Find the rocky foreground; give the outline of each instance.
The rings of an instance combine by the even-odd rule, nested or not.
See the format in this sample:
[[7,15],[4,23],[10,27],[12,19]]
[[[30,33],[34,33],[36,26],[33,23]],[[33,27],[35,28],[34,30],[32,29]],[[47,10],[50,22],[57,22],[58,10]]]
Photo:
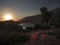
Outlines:
[[10,33],[5,32],[1,33],[3,32],[0,32],[0,45],[60,45],[60,38],[58,36],[60,35],[58,35],[60,32],[59,30],[53,30],[47,31],[49,30],[44,31],[38,30],[37,31],[33,31],[25,33],[15,32],[8,32]]
[[31,35],[31,36],[30,40],[23,45],[60,45],[60,39],[57,39],[56,36],[45,34],[46,32],[44,34],[44,31],[40,31],[42,32],[38,31],[34,33]]

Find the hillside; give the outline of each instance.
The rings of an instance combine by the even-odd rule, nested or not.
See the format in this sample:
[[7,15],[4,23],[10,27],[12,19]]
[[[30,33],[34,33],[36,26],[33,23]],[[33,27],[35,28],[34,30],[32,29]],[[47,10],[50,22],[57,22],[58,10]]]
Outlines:
[[[57,9],[54,9],[50,11],[48,11],[53,13],[49,19],[47,20],[49,20],[48,23],[50,26],[52,24],[53,25],[57,24],[56,25],[60,22],[60,8],[55,8]],[[41,15],[37,15],[26,17],[25,17],[22,19],[17,22],[19,23],[28,23],[37,24],[41,24],[41,21],[42,17],[41,16],[43,15],[39,14]]]
[[22,19],[17,22],[19,23],[29,23],[36,24],[40,24],[41,22],[41,15],[35,15],[33,16],[25,17]]

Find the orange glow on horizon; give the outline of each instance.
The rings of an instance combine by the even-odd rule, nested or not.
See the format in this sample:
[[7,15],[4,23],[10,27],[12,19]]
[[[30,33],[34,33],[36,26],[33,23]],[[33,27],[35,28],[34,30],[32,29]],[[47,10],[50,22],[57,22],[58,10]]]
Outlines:
[[5,14],[3,17],[3,20],[13,20],[13,16],[12,15],[8,13],[9,14]]

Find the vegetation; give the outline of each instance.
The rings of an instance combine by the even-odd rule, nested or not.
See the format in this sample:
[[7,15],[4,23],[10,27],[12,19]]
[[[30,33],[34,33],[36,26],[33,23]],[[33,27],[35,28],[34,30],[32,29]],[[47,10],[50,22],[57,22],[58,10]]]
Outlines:
[[[22,29],[22,26],[18,25],[15,21],[9,20],[11,21],[0,22],[0,45],[19,45],[20,44],[21,45],[28,41],[30,38],[30,36],[23,34],[21,33],[31,32],[31,31],[44,30],[50,30],[52,28],[50,27],[55,28],[60,28],[60,21],[57,21],[57,23],[53,23],[54,20],[51,21],[52,23],[49,22],[51,18],[52,14],[53,16],[53,11],[47,11],[49,10],[45,7],[41,7],[43,8],[40,8],[41,12],[41,24],[35,24],[35,27],[29,27],[25,30]],[[58,33],[53,32],[55,33],[52,32],[50,33],[46,33],[46,34],[55,36],[55,37],[59,39],[60,39],[60,31],[59,33],[57,32]],[[58,35],[56,36],[54,35]],[[50,24],[49,25],[49,23],[50,23]]]

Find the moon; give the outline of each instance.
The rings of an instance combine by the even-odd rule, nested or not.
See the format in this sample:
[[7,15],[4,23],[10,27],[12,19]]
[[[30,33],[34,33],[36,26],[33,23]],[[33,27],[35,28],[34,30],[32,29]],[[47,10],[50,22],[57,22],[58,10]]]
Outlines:
[[3,20],[13,20],[13,16],[12,15],[8,13],[9,14],[5,14],[3,18],[5,19]]

